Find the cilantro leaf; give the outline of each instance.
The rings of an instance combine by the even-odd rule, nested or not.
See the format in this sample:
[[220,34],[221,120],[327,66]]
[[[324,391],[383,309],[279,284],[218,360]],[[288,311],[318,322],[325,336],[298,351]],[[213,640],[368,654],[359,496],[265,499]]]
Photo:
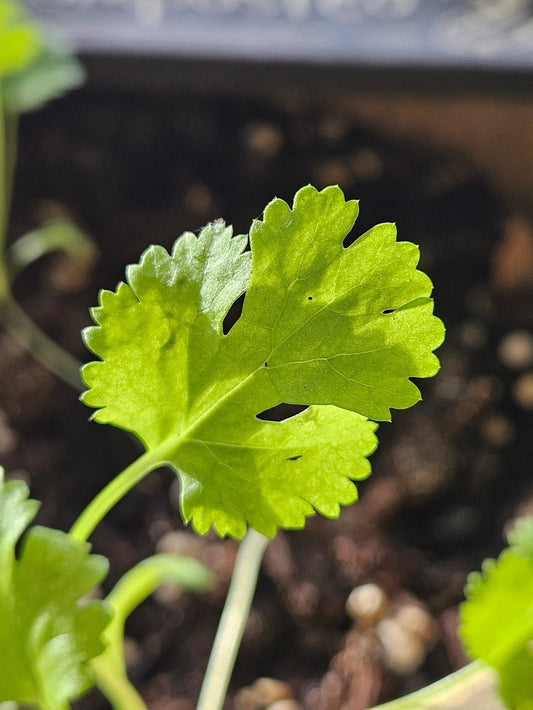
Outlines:
[[[432,352],[443,340],[443,323],[432,315],[431,281],[416,269],[418,250],[413,244],[396,242],[394,225],[379,225],[345,249],[343,243],[357,216],[357,202],[345,200],[340,188],[332,187],[319,192],[309,185],[297,193],[292,211],[283,200],[274,200],[251,229],[251,254],[245,251],[246,237],[234,237],[221,221],[208,226],[197,237],[189,232],[178,239],[170,256],[162,247],[150,246],[138,265],[128,267],[127,282],[101,294],[99,307],[91,311],[96,324],[84,332],[85,343],[102,361],[89,363],[81,371],[88,388],[82,401],[98,410],[93,416],[100,423],[110,423],[135,433],[161,463],[169,463],[181,478],[181,514],[201,534],[213,526],[219,535],[243,536],[247,523],[265,535],[273,535],[278,527],[302,527],[315,510],[331,518],[358,496],[353,481],[366,477],[371,470],[366,457],[376,448],[375,424],[365,418],[390,419],[390,407],[407,408],[421,397],[411,378],[435,375],[439,362]],[[282,422],[263,421],[256,416],[282,403],[313,406]],[[223,332],[223,320],[234,301],[246,291],[242,314],[227,336]]]
[[69,46],[55,37],[47,37],[42,46],[41,50],[30,64],[21,71],[6,77],[4,84],[5,104],[12,113],[21,113],[37,109],[50,100],[61,96],[69,90],[77,87],[83,82],[85,75],[80,63],[72,56]]
[[469,576],[466,592],[467,601],[463,605],[461,610],[462,626],[461,634],[471,658],[479,658],[495,668],[501,667],[514,656],[517,651],[524,647],[533,635],[533,564],[515,553],[512,549],[506,549],[497,561],[489,560],[484,562],[481,573],[473,573]]
[[100,582],[107,570],[107,561],[102,557],[89,554],[90,545],[74,541],[67,533],[38,526],[33,527],[24,537],[19,558],[15,558],[15,547],[21,534],[37,512],[38,502],[28,499],[28,487],[21,481],[4,482],[0,471],[0,619],[0,700],[38,706],[45,710],[63,710],[69,706],[69,701],[79,696],[92,685],[92,677],[86,665],[87,660],[100,654],[104,648],[99,638],[111,618],[102,602],[78,603],[80,598]]
[[72,55],[70,48],[64,40],[49,33],[44,34],[36,22],[29,18],[22,5],[12,0],[0,0],[0,85],[1,97],[8,111],[18,113],[36,109],[48,101],[79,85],[85,76],[79,63]]
[[40,51],[42,46],[41,34],[35,24],[28,19],[22,7],[12,0],[0,0],[0,79],[25,69],[35,58]]
[[465,592],[466,600],[461,606],[461,622],[460,635],[471,658],[483,660],[498,672],[500,679],[500,693],[510,710],[530,710],[533,706],[533,656],[530,645],[533,638],[533,518],[521,520],[509,536],[510,546],[503,551],[498,560],[485,560],[481,573],[473,573],[469,576]]

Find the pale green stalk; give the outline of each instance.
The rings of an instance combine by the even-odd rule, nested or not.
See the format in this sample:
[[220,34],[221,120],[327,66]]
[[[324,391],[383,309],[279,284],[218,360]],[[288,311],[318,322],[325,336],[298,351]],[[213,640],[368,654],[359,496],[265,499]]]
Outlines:
[[204,591],[209,585],[211,576],[208,570],[195,559],[180,556],[163,554],[153,556],[144,560],[127,572],[119,581],[106,599],[113,610],[113,618],[103,634],[104,641],[108,644],[103,654],[89,662],[94,673],[97,686],[108,699],[115,710],[147,710],[144,702],[127,677],[123,648],[125,622],[130,613],[163,583],[172,583],[188,591]]
[[104,638],[108,645],[105,651],[99,658],[105,659],[107,664],[118,674],[126,675],[126,670],[122,650],[125,624],[127,617],[149,596],[162,584],[173,584],[186,591],[206,591],[212,580],[211,572],[194,558],[170,554],[157,554],[143,560],[123,575],[106,599],[114,611],[111,621],[104,633]]
[[84,388],[80,374],[81,362],[67,351],[61,347],[39,328],[18,304],[14,300],[8,291],[0,301],[0,319],[13,338],[38,361],[45,367],[77,391],[82,392]]
[[94,674],[97,686],[110,702],[114,710],[149,710],[141,697],[132,684],[124,676],[116,674],[115,670],[102,659],[99,657],[92,660],[90,664]]
[[3,117],[4,125],[5,146],[4,150],[5,172],[5,187],[4,191],[5,197],[5,216],[4,235],[7,228],[7,222],[10,211],[14,186],[15,172],[17,156],[18,136],[18,118],[17,113],[4,109]]
[[10,192],[8,174],[9,170],[8,129],[8,124],[7,113],[4,106],[3,85],[0,79],[0,302],[4,300],[5,296],[9,294],[9,284],[6,267],[3,257],[6,235],[9,206],[8,204]]
[[[369,710],[467,710],[471,707],[472,697],[476,692],[488,691],[492,692],[495,681],[495,672],[482,662],[476,661],[434,683],[404,697],[374,707]],[[490,705],[491,710],[495,710],[496,705]],[[486,698],[482,706],[487,707]],[[497,707],[504,708],[499,703]]]
[[215,639],[196,710],[221,710],[223,705],[239,647],[245,627],[255,590],[259,571],[263,554],[270,540],[250,528],[246,534],[240,545],[228,594]]
[[17,115],[7,110],[4,101],[2,82],[0,80],[0,320],[13,337],[41,363],[61,379],[78,391],[83,391],[83,386],[79,372],[81,364],[77,359],[54,342],[29,318],[13,299],[5,259],[5,247],[16,160],[17,132]]
[[[222,615],[209,662],[199,700],[196,710],[222,710],[229,682],[255,590],[261,560],[269,539],[250,529],[241,543],[227,599]],[[416,692],[398,699],[375,707],[370,710],[467,710],[470,697],[477,692],[488,691],[492,693],[495,677],[494,671],[481,662],[477,661],[456,672]]]
[[10,295],[9,282],[5,260],[3,256],[5,249],[10,208],[13,189],[17,150],[17,129],[18,121],[16,113],[10,111],[6,108],[3,91],[3,83],[0,78],[0,302]]
[[94,262],[97,256],[97,249],[95,245],[83,231],[72,222],[64,218],[57,217],[49,219],[40,227],[25,234],[17,239],[5,252],[11,282],[23,270],[38,259],[53,252],[62,252],[70,257],[78,266],[81,273],[87,270]]

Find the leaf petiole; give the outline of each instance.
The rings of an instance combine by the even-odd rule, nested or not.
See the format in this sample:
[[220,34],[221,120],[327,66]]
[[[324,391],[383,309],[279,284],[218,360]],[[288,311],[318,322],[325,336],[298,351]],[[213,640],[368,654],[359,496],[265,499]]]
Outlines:
[[63,252],[77,265],[81,273],[91,267],[97,257],[97,250],[95,245],[83,231],[67,218],[59,217],[52,217],[39,227],[23,235],[7,248],[5,254],[11,281],[28,266],[45,255],[54,252]]
[[222,614],[204,679],[198,703],[197,710],[221,710],[248,616],[255,590],[262,558],[270,539],[249,528],[240,545],[228,594]]
[[95,528],[112,508],[139,482],[152,471],[164,463],[160,456],[160,452],[156,450],[147,452],[138,458],[118,475],[105,487],[97,495],[82,512],[71,528],[69,533],[75,540],[82,541],[87,540]]
[[0,78],[0,321],[16,340],[47,368],[77,391],[82,391],[82,385],[79,371],[81,364],[75,357],[58,345],[41,330],[26,314],[15,301],[12,295],[9,275],[5,255],[5,246],[15,169],[17,146],[17,114],[7,108],[4,92],[4,83]]
[[[6,291],[0,297],[0,320],[12,337],[38,361],[45,367],[78,392],[83,391],[83,386],[79,372],[81,364],[78,359],[60,346],[38,327],[12,297],[8,285]],[[2,274],[0,271],[0,289],[1,287]]]
[[9,205],[10,186],[11,179],[9,175],[11,161],[9,157],[10,153],[8,145],[9,137],[9,129],[7,112],[5,106],[3,81],[0,77],[0,301],[4,300],[5,296],[9,294],[9,284],[6,266],[1,256],[3,252],[6,236]]
[[130,613],[162,584],[167,583],[175,584],[187,591],[202,591],[208,588],[211,578],[209,571],[197,560],[181,556],[160,554],[147,558],[131,569],[122,577],[106,599],[114,613],[111,621],[102,636],[108,644],[104,653],[90,662],[98,686],[112,704],[115,710],[146,710],[146,705],[127,677],[123,648],[125,622]]
[[97,657],[91,664],[91,667],[95,676],[97,686],[110,702],[114,710],[148,710],[146,705],[135,688],[125,676],[116,673],[112,666]]

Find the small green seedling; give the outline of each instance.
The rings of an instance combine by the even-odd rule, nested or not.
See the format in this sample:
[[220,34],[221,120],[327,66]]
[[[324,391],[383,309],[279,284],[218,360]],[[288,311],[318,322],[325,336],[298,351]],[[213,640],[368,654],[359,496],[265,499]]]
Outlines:
[[509,546],[500,556],[498,560],[485,560],[481,573],[475,572],[469,576],[465,591],[466,599],[461,608],[461,624],[460,635],[471,658],[480,660],[495,670],[499,678],[499,689],[506,706],[512,710],[533,710],[533,517],[520,519],[509,534]]
[[79,373],[80,362],[56,344],[41,331],[17,304],[12,295],[12,282],[19,272],[30,263],[52,251],[62,250],[82,269],[89,268],[96,256],[95,247],[85,234],[68,219],[55,217],[20,238],[8,248],[5,247],[16,162],[18,117],[21,113],[39,108],[48,101],[81,83],[84,75],[81,67],[61,40],[46,33],[30,19],[22,6],[14,0],[0,0],[0,321],[20,343],[48,368],[76,389],[82,389]]
[[40,526],[33,526],[23,538],[18,556],[15,549],[25,529],[37,512],[39,504],[29,498],[25,482],[14,480],[6,482],[0,467],[0,644],[0,701],[11,701],[42,710],[64,710],[96,682],[117,708],[145,708],[126,678],[122,643],[124,621],[134,608],[163,583],[173,583],[192,591],[206,589],[211,577],[198,561],[179,556],[156,555],[143,561],[124,576],[104,601],[88,599],[108,572],[108,562],[103,556],[90,554],[90,544],[77,541],[67,533]]
[[39,526],[33,527],[26,535],[19,556],[15,557],[15,548],[23,531],[36,514],[39,503],[28,499],[28,490],[23,482],[15,480],[5,483],[0,469],[0,645],[0,700],[10,700],[44,709],[63,708],[94,683],[86,661],[102,653],[104,646],[100,638],[111,618],[110,612],[102,602],[94,601],[80,606],[77,601],[102,580],[107,571],[107,561],[103,557],[89,554],[89,544],[76,542],[69,534]]
[[[433,352],[444,339],[443,323],[433,315],[431,279],[417,269],[418,247],[397,240],[393,224],[378,225],[345,247],[359,210],[356,201],[346,201],[338,186],[318,191],[309,185],[297,193],[292,207],[277,198],[252,225],[249,236],[234,236],[222,221],[210,224],[198,234],[184,233],[170,252],[151,245],[115,291],[103,291],[93,314],[95,324],[84,332],[85,343],[100,360],[85,365],[82,375],[88,388],[82,400],[95,409],[94,420],[127,430],[138,437],[146,451],[103,489],[82,513],[68,534],[34,528],[27,534],[19,560],[13,557],[14,544],[36,510],[21,482],[4,483],[0,504],[12,511],[0,533],[0,568],[5,571],[0,605],[8,624],[0,632],[0,660],[10,657],[12,645],[32,663],[11,663],[9,676],[0,682],[0,698],[51,710],[63,710],[94,681],[118,710],[145,710],[145,704],[127,680],[121,646],[124,618],[164,577],[198,590],[207,584],[206,572],[191,561],[152,557],[127,574],[104,602],[77,602],[104,576],[105,561],[89,552],[86,540],[103,517],[134,485],[154,469],[167,464],[180,479],[182,518],[202,534],[213,528],[218,535],[242,538],[231,586],[199,700],[198,710],[221,709],[255,587],[262,554],[277,528],[302,528],[307,517],[317,512],[332,519],[357,498],[356,482],[370,474],[369,456],[376,447],[376,421],[390,419],[390,410],[410,407],[421,398],[411,378],[433,376],[440,366]],[[308,407],[285,421],[268,421],[267,412],[282,403]],[[228,311],[244,293],[242,313],[227,333],[224,326]],[[531,634],[531,609],[517,620],[522,645]],[[479,670],[477,665],[447,682],[464,688]],[[478,603],[487,581],[475,583],[464,613]],[[415,697],[394,702],[389,707],[428,707]],[[476,656],[476,647],[470,643],[472,625],[465,617],[464,636]],[[531,545],[521,536],[514,547],[527,555]],[[27,574],[24,590],[18,582],[18,569]],[[29,555],[37,539],[40,553]],[[437,690],[429,688],[427,698],[435,697]],[[497,656],[504,663],[512,652]]]

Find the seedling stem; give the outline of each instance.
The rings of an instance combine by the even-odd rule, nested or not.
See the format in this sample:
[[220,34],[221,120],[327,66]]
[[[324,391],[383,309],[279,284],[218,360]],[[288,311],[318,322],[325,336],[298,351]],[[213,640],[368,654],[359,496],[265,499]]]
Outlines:
[[228,594],[212,649],[198,703],[197,710],[222,710],[227,690],[255,591],[259,571],[263,555],[270,540],[250,528],[240,544]]

